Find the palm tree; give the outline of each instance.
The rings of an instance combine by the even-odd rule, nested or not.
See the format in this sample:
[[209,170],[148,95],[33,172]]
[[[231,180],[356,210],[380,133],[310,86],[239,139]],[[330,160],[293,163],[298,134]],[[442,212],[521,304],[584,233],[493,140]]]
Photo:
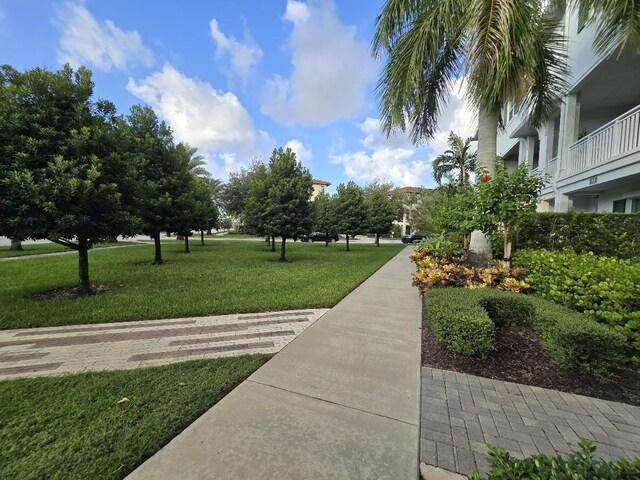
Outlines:
[[473,139],[471,138],[464,139],[452,131],[449,135],[448,142],[450,148],[433,160],[433,170],[434,178],[439,185],[442,185],[442,178],[452,175],[452,172],[458,172],[458,182],[460,186],[468,185],[470,173],[474,171],[476,167],[476,152],[469,153]]
[[[581,21],[587,24],[594,24],[596,28],[596,33],[593,44],[594,51],[599,55],[606,56],[620,55],[627,48],[634,50],[636,54],[640,54],[640,3],[636,0],[568,0],[569,6],[579,11]],[[552,0],[551,7],[558,10],[566,9],[567,0]]]
[[[490,175],[495,173],[496,143],[501,107],[510,101],[521,104],[535,127],[554,111],[565,88],[566,58],[566,41],[556,30],[562,17],[556,9],[543,9],[543,0],[388,0],[377,18],[377,26],[371,50],[375,57],[386,56],[377,88],[382,114],[382,126],[386,133],[410,129],[414,143],[430,140],[436,130],[439,116],[447,101],[453,82],[462,77],[466,85],[469,98],[478,111],[478,139],[477,160],[479,169]],[[490,243],[485,239],[479,257],[490,259]]]

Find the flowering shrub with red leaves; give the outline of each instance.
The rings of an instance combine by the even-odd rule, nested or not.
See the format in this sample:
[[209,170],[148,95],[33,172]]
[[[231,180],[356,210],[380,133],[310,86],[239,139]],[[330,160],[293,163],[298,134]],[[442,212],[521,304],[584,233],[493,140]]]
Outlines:
[[422,293],[431,288],[455,287],[476,288],[489,287],[519,293],[525,292],[531,287],[523,280],[525,273],[524,269],[513,268],[509,270],[498,264],[488,267],[473,267],[466,265],[465,257],[439,257],[434,255],[430,249],[425,248],[412,252],[411,259],[417,264],[417,270],[413,277],[413,285],[419,288]]
[[487,175],[484,175],[481,177],[481,181],[486,183],[487,182],[491,181],[491,176]]

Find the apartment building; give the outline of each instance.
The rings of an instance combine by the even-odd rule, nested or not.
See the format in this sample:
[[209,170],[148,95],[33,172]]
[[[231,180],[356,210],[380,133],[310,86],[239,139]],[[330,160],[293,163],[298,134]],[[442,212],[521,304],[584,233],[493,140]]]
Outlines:
[[595,27],[581,24],[576,11],[567,11],[564,24],[565,33],[568,39],[569,89],[555,115],[539,128],[533,128],[521,111],[514,105],[508,104],[502,111],[505,130],[498,134],[498,155],[504,157],[507,168],[513,168],[520,163],[526,163],[531,168],[549,175],[550,181],[542,193],[539,210],[563,212],[572,209],[580,211],[640,212],[640,56],[628,51],[615,58],[603,58],[596,55],[592,49]]

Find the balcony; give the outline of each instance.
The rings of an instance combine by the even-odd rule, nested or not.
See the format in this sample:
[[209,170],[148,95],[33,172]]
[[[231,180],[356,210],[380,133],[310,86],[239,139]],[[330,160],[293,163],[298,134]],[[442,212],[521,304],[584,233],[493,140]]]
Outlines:
[[620,157],[628,155],[640,150],[640,104],[634,108],[601,127],[572,145],[569,150],[569,156],[567,176],[582,172]]

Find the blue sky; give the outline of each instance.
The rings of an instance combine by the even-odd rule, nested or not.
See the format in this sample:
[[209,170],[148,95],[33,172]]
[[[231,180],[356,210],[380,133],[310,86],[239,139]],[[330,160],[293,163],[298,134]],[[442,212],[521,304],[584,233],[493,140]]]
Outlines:
[[122,114],[136,103],[149,103],[172,128],[176,138],[200,149],[215,176],[223,179],[255,157],[266,160],[274,146],[291,146],[316,178],[328,180],[335,185],[352,179],[361,184],[374,179],[388,180],[397,185],[434,185],[430,167],[433,156],[445,149],[447,133],[453,129],[466,135],[472,132],[473,117],[463,99],[464,90],[458,84],[440,122],[441,132],[428,144],[416,149],[406,137],[385,138],[378,129],[379,114],[374,91],[380,67],[368,53],[376,17],[383,0],[254,0],[173,2],[142,0],[80,1],[0,0],[0,61],[21,69],[44,66],[55,70],[68,61],[73,67],[84,65],[93,70],[96,96],[114,101]]

